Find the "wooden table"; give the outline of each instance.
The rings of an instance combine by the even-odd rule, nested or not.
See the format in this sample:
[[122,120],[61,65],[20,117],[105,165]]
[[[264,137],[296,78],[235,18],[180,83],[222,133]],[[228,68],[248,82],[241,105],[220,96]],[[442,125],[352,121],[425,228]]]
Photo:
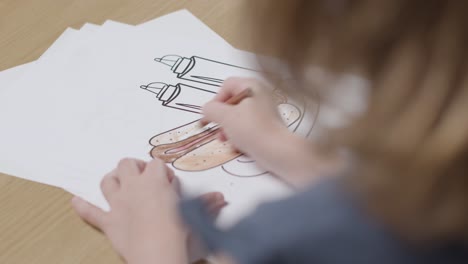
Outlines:
[[[176,10],[186,7],[215,31],[238,48],[249,49],[243,30],[249,28],[243,16],[243,1],[237,0],[92,0],[0,0],[0,70],[2,70],[37,59],[67,27],[79,28],[86,22],[100,24],[109,19],[131,24],[138,24]],[[85,224],[75,215],[70,206],[71,195],[62,190],[0,174],[0,263],[48,263],[121,263],[120,259],[112,250],[105,237]],[[35,157],[25,157],[31,159]]]

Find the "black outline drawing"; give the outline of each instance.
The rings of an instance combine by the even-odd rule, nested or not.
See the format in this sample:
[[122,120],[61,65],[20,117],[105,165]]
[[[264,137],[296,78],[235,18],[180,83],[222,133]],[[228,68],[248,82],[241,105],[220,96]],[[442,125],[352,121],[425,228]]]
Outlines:
[[[260,173],[250,175],[246,175],[236,174],[230,171],[225,168],[225,165],[222,165],[221,167],[224,172],[232,176],[241,178],[245,178],[258,177],[269,173],[269,171],[265,171]],[[255,161],[250,161],[248,162],[242,162],[245,163],[255,163]],[[237,161],[239,162],[238,159]],[[240,163],[242,163],[241,161]]]
[[[216,127],[199,132],[198,120],[186,124],[158,134],[152,137],[149,142],[153,147],[150,153],[151,157],[161,159],[167,163],[170,163],[179,170],[186,171],[202,171],[211,169],[220,166],[230,175],[241,177],[248,177],[259,176],[267,172],[254,175],[241,175],[231,172],[224,167],[225,164],[243,155],[233,150],[231,146],[224,142],[220,142],[217,138]],[[297,106],[283,102],[282,106],[289,106],[285,110],[283,107],[283,119],[287,122],[289,127],[293,126],[299,122],[302,114],[300,110]],[[212,165],[209,165],[208,159],[199,158],[196,162],[195,166],[201,167],[204,169],[190,169],[184,168],[177,164],[178,161],[182,162],[185,158],[185,162],[192,157],[199,157],[199,155],[217,156],[220,160],[214,160]],[[194,152],[201,151],[198,155]],[[203,167],[203,163],[205,163],[207,167]],[[291,115],[294,119],[290,121]],[[248,163],[251,161],[243,162],[241,163]],[[188,164],[192,164],[189,160]],[[293,114],[299,114],[296,116]]]
[[216,86],[221,86],[225,79],[229,77],[238,75],[241,76],[248,74],[255,74],[253,73],[261,74],[261,71],[213,60],[197,56],[193,56],[189,58],[176,55],[166,55],[162,57],[154,59],[155,61],[170,67],[173,72],[177,74],[177,78],[184,80]]
[[175,85],[172,85],[161,82],[154,82],[147,85],[141,85],[140,88],[141,88],[155,94],[159,101],[162,101],[162,105],[168,107],[180,110],[194,113],[201,114],[201,110],[202,106],[200,105],[190,103],[191,99],[196,98],[198,99],[203,98],[207,101],[213,97],[217,93],[211,91],[196,87],[180,83]]
[[[149,155],[154,158],[161,158],[164,162],[173,164],[171,165],[181,171],[202,171],[212,169],[232,160],[242,155],[243,154],[233,151],[232,148],[226,143],[216,141],[217,139],[216,129],[209,129],[200,133],[197,128],[198,128],[199,119],[167,131],[158,134],[151,138],[149,142],[153,147]],[[220,163],[200,170],[190,170],[182,168],[176,164],[178,161],[187,156],[187,157],[196,156],[193,152],[209,144],[217,144],[222,146],[223,150],[209,151],[212,155],[220,155],[216,152],[227,154],[228,158],[219,162]],[[190,135],[189,137],[181,140],[178,139],[185,136]],[[195,130],[199,133],[193,134],[189,134]],[[169,137],[169,140],[163,140],[164,137]],[[206,162],[206,160],[201,160],[198,162]]]
[[[201,106],[197,104],[192,103],[190,99],[197,98],[198,102],[202,101],[199,97],[213,96],[217,93],[209,88],[215,86],[220,87],[226,78],[237,75],[241,76],[265,73],[262,71],[256,70],[201,57],[199,56],[185,57],[177,55],[166,55],[155,59],[155,61],[167,66],[176,74],[178,79],[206,85],[208,85],[205,89],[181,83],[174,85],[158,82],[140,86],[141,88],[156,94],[158,99],[162,101],[162,105],[168,107],[192,113],[201,114]],[[298,132],[309,109],[309,105],[305,102],[301,102],[299,106],[288,103],[296,108],[300,114],[299,118],[289,125],[291,132]],[[268,171],[253,175],[240,175],[232,172],[225,168],[225,164],[235,160],[240,163],[254,163],[254,160],[235,159],[242,155],[238,154],[233,158],[221,164],[222,170],[233,176],[240,177],[254,177],[263,175],[268,173]],[[305,132],[304,137],[309,137],[315,124],[320,108],[320,102],[317,94],[318,103],[314,113],[312,122]],[[205,139],[190,146],[190,152],[214,141],[216,137],[209,140]],[[195,121],[159,134],[150,139],[150,144],[154,147],[151,153],[157,146],[151,143],[153,139],[164,134],[187,126],[196,122]],[[212,133],[212,131],[207,130],[206,133]],[[287,99],[283,102],[278,103],[287,103]],[[208,138],[211,136],[207,134]]]

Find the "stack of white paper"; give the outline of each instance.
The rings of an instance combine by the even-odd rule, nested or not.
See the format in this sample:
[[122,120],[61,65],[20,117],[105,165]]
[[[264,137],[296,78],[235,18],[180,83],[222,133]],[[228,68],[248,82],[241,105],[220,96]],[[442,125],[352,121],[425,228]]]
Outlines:
[[[216,93],[225,78],[232,76],[260,76],[260,69],[253,54],[235,49],[186,10],[176,12],[138,26],[132,26],[110,21],[101,26],[87,24],[79,30],[67,29],[48,51],[38,60],[0,73],[0,172],[59,187],[79,196],[104,209],[109,208],[98,187],[102,177],[113,168],[122,157],[132,157],[148,160],[154,157],[162,158],[176,170],[185,191],[192,195],[209,191],[222,191],[230,203],[221,216],[221,224],[229,225],[247,213],[260,202],[283,196],[290,191],[285,185],[256,166],[255,162],[233,153],[230,147],[217,141],[209,132],[194,134],[194,122],[201,118],[200,107]],[[305,106],[278,95],[278,108],[288,126],[299,133],[306,134],[311,130],[310,114]]]

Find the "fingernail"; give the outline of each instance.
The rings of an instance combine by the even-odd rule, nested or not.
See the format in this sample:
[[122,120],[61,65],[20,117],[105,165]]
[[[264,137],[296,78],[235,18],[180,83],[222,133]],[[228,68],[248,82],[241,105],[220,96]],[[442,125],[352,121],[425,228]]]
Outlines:
[[228,203],[226,202],[221,202],[223,203],[216,204],[212,207],[210,211],[213,213],[211,214],[219,214],[222,209],[226,206],[227,206]]
[[218,200],[222,200],[220,199],[224,200],[224,195],[221,193],[218,192],[213,194],[213,199]]
[[71,199],[73,200],[71,201],[74,206],[81,207],[83,204],[84,200],[81,198],[77,196],[75,196]]
[[214,208],[218,208],[220,209],[224,207],[228,204],[226,201],[222,200],[223,201],[219,201],[215,203]]
[[217,192],[212,192],[210,193],[206,193],[204,197],[208,200],[213,202],[217,201],[221,199],[223,199],[223,195],[221,193]]

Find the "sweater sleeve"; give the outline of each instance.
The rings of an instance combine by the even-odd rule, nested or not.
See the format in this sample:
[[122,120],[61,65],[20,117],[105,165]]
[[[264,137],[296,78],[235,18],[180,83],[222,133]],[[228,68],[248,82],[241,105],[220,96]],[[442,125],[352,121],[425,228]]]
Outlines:
[[213,253],[222,252],[227,253],[239,264],[309,263],[314,256],[312,252],[308,252],[308,248],[313,246],[334,219],[342,219],[343,208],[337,208],[339,196],[334,195],[335,191],[333,184],[325,183],[318,185],[312,190],[281,201],[261,205],[255,212],[227,231],[221,231],[215,227],[214,220],[207,212],[202,201],[198,199],[186,201],[181,204],[182,218],[209,251]]
[[[206,211],[201,200],[193,200],[184,202],[181,207],[182,217],[195,235],[202,241],[207,249],[213,253],[223,252],[233,258],[237,264],[272,264],[287,263],[302,264],[325,263],[333,264],[350,263],[408,264],[421,263],[468,263],[468,252],[465,247],[461,250],[456,250],[444,248],[427,251],[414,247],[399,239],[380,222],[360,207],[359,199],[347,192],[345,187],[335,181],[327,180],[302,193],[297,194],[292,197],[279,201],[262,205],[254,212],[229,230],[225,231],[218,230],[215,226],[214,221]],[[461,262],[446,260],[455,258],[464,260]]]

